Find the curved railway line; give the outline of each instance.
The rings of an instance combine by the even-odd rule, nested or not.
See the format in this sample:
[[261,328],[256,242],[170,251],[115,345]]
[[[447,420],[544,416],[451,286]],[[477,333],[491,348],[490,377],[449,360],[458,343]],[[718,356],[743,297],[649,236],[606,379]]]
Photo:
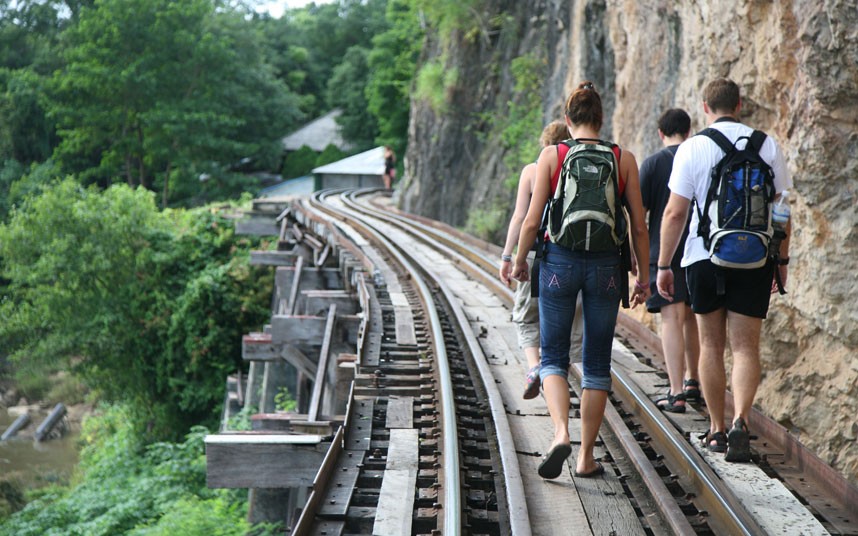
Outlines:
[[[597,449],[607,470],[605,477],[574,480],[571,469],[551,483],[537,477],[535,469],[551,437],[550,419],[541,398],[524,402],[519,396],[524,369],[508,319],[513,293],[495,277],[498,248],[433,221],[402,214],[374,190],[318,192],[292,206],[295,224],[348,248],[372,274],[372,284],[362,288],[360,299],[365,325],[344,424],[335,437],[292,534],[749,534],[817,534],[858,535],[858,491],[763,415],[754,415],[754,464],[728,464],[698,447],[697,435],[709,427],[704,407],[696,406],[683,415],[666,415],[657,409],[652,399],[666,388],[666,376],[656,365],[662,360],[658,338],[638,322],[621,313],[614,345],[613,389]],[[570,395],[576,415],[580,364],[573,363]],[[571,418],[573,437],[578,418]]]

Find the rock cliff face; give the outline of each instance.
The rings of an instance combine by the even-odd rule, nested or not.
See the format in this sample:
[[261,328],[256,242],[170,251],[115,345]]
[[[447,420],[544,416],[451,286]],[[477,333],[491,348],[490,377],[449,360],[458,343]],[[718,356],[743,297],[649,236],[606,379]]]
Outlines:
[[[495,227],[494,241],[500,241],[511,209],[513,190],[502,181],[516,171],[509,169],[496,133],[488,131],[518,98],[508,66],[513,58],[534,53],[544,62],[540,83],[543,121],[561,117],[564,98],[582,79],[594,80],[606,106],[603,137],[616,140],[642,160],[660,147],[655,125],[659,114],[668,107],[682,107],[691,114],[693,131],[705,127],[701,101],[702,88],[714,77],[728,77],[739,83],[743,97],[743,121],[774,135],[785,151],[793,178],[793,231],[788,295],[774,298],[762,339],[763,379],[757,399],[761,409],[800,436],[818,455],[858,483],[858,288],[853,281],[858,249],[858,12],[852,2],[738,0],[733,11],[714,1],[678,2],[667,0],[519,1],[483,0],[473,28],[442,39],[432,34],[427,40],[422,61],[439,61],[458,72],[457,83],[444,89],[448,107],[441,112],[418,99],[413,100],[410,139],[400,203],[405,209],[463,227],[470,212],[501,206],[504,217]],[[658,319],[639,312],[638,316],[658,329]],[[482,21],[505,21],[487,26]]]

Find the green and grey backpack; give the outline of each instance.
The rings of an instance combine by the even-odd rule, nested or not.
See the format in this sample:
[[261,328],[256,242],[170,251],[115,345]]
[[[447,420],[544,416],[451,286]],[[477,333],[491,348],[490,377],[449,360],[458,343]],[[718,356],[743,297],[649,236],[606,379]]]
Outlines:
[[[628,227],[623,209],[622,197],[625,186],[619,175],[620,148],[615,144],[600,140],[579,139],[565,141],[558,145],[558,159],[562,162],[558,181],[548,207],[548,236],[552,242],[573,250],[595,252],[618,251],[627,239]],[[581,143],[589,140],[596,143]]]

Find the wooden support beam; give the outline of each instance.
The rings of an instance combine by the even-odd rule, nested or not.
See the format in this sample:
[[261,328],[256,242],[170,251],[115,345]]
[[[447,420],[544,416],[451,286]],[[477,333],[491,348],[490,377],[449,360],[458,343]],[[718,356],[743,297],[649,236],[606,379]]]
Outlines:
[[312,361],[309,357],[296,346],[292,344],[285,344],[280,352],[280,356],[286,361],[297,369],[301,373],[309,377],[315,377],[317,370],[317,363]]
[[332,246],[330,244],[326,244],[322,250],[318,254],[314,260],[314,264],[318,267],[323,266],[329,257],[332,250]]
[[315,251],[320,251],[324,246],[323,242],[314,236],[310,234],[305,233],[303,236],[303,241],[312,247]]
[[273,217],[252,216],[248,218],[242,219],[235,222],[235,235],[272,236],[278,236],[278,228]]
[[[273,345],[288,343],[293,344],[301,348],[306,347],[317,347],[324,336],[326,324],[326,318],[317,316],[301,316],[273,315],[271,332]],[[338,335],[338,340],[345,344],[356,345],[361,318],[355,315],[339,315],[336,322],[336,331]]]
[[251,251],[250,258],[250,265],[256,265],[279,266],[294,266],[296,259],[301,257],[294,250],[282,251]]
[[307,314],[319,314],[324,311],[326,311],[331,304],[336,304],[339,314],[355,314],[359,312],[358,303],[354,294],[343,290],[318,290],[314,289],[301,291],[298,301],[300,305],[298,309]]
[[294,314],[300,283],[304,261],[303,257],[299,257],[296,262],[293,272],[293,276],[285,308],[285,314],[290,315]]
[[317,372],[315,377],[313,391],[308,412],[308,421],[314,421],[318,420],[321,406],[326,374],[330,355],[331,339],[333,335],[337,309],[336,305],[331,305],[328,312],[325,329],[322,341],[322,346],[318,363]]
[[273,215],[279,213],[278,220],[285,216],[289,211],[289,201],[284,199],[262,198],[257,198],[252,201],[252,210],[255,212]]
[[245,402],[244,407],[249,409],[254,408],[258,410],[260,401],[261,389],[264,373],[264,364],[260,362],[251,361],[248,375],[244,397]]
[[[308,267],[306,260],[303,264],[303,273],[301,276],[301,290],[342,290],[344,287],[342,273],[338,268],[322,268]],[[279,267],[275,273],[275,284],[282,296],[285,295],[292,285],[294,278],[295,265]]]
[[265,431],[288,432],[292,431],[292,424],[295,422],[302,422],[306,421],[306,414],[286,413],[274,412],[276,413],[258,413],[250,416],[251,429],[255,431]]
[[317,471],[330,445],[322,436],[260,433],[254,432],[245,432],[230,434],[217,434],[206,436],[205,443],[207,466],[207,485],[211,488],[286,488],[311,486]]
[[300,242],[304,240],[304,234],[302,230],[300,229],[299,225],[295,224],[290,227],[290,229],[295,239]]
[[272,334],[255,332],[247,334],[242,337],[242,356],[243,360],[254,361],[263,361],[277,358],[279,353],[272,342]]

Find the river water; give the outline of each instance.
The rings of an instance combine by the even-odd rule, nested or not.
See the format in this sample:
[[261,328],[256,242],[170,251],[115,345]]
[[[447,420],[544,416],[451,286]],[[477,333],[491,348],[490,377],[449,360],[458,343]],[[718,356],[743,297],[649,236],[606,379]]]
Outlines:
[[[52,408],[30,413],[31,422],[14,438],[0,442],[0,480],[14,480],[19,482],[23,488],[43,487],[52,483],[67,484],[78,462],[78,455],[76,446],[80,431],[78,426],[71,425],[69,431],[64,437],[57,439],[48,439],[38,443],[32,438],[36,428],[41,424]],[[18,417],[10,415],[4,407],[0,412],[0,436]]]

